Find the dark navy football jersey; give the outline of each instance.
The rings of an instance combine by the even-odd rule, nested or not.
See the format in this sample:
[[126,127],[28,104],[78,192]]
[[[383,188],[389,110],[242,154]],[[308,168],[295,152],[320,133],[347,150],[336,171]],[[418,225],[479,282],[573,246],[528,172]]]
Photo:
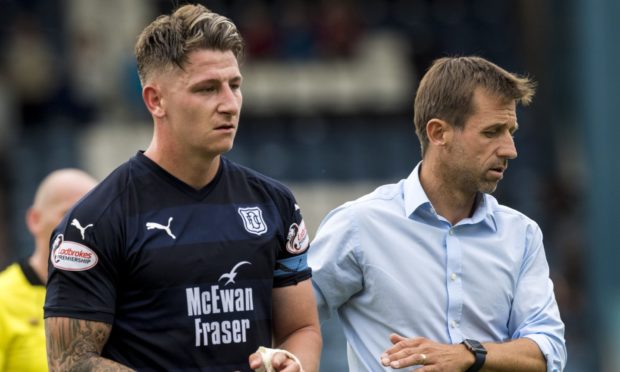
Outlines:
[[284,185],[222,157],[217,175],[205,189],[196,190],[172,176],[140,152],[112,173],[68,213],[53,235],[50,259],[50,269],[44,317],[68,317],[112,324],[112,332],[101,355],[140,370],[227,371],[249,371],[247,357],[261,345],[271,345],[272,288],[297,284],[311,277],[306,258],[309,238],[299,209],[292,194]]

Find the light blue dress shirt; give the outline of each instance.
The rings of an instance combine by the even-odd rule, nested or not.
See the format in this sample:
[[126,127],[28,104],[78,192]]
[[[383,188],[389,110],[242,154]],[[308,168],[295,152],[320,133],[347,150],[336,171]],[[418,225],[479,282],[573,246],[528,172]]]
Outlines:
[[497,203],[495,198],[487,194],[479,194],[474,214],[454,225],[436,213],[421,186],[418,174],[421,162],[408,178],[395,184],[381,186],[372,193],[338,207],[324,218],[309,251],[309,263],[313,270],[312,280],[321,318],[326,319],[336,311],[339,315],[347,341],[347,353],[350,371],[389,371],[380,364],[380,355],[391,346],[389,335],[394,332],[406,337],[422,336],[446,344],[461,343],[466,337],[483,342],[499,342],[526,337],[536,342],[546,358],[548,371],[563,371],[567,357],[564,336],[564,325],[561,320],[545,255],[541,231],[536,223],[521,213]]

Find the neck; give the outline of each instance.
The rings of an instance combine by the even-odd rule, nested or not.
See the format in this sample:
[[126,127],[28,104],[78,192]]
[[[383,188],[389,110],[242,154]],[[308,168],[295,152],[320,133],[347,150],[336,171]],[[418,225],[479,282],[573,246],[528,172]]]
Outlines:
[[453,226],[463,219],[470,217],[473,213],[476,196],[476,193],[466,193],[456,188],[453,181],[444,179],[439,164],[431,161],[424,160],[421,166],[421,170],[419,175],[421,185],[434,208],[437,213],[448,220]]
[[206,157],[188,156],[175,152],[172,148],[168,151],[164,151],[151,144],[144,154],[169,173],[186,184],[198,190],[209,184],[215,177],[219,168],[220,162],[220,154]]

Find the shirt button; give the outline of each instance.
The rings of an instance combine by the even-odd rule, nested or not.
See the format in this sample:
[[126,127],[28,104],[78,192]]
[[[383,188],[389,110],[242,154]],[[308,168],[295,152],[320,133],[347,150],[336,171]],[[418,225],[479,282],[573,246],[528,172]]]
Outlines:
[[450,276],[450,278],[453,282],[454,281],[457,279],[457,275],[456,273],[452,273]]
[[453,229],[450,229],[449,231],[449,235],[454,235],[454,233]]
[[452,320],[451,323],[451,328],[455,328],[459,325],[458,324],[456,321]]

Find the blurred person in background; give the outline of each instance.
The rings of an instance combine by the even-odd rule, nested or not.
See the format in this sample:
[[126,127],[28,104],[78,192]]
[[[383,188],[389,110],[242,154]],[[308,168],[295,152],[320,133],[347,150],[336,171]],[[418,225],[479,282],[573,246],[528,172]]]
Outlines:
[[96,185],[96,180],[82,170],[66,168],[52,172],[42,181],[36,192],[32,206],[27,211],[26,224],[34,239],[35,247],[32,255],[9,266],[0,275],[0,371],[46,371],[47,367],[43,313],[43,307],[45,296],[45,285],[47,281],[50,238],[53,230],[60,222],[69,209],[90,190]]
[[348,343],[348,358],[350,371],[376,371],[416,366],[422,370],[459,371],[562,371],[566,363],[564,328],[555,299],[540,228],[535,222],[516,210],[500,205],[492,195],[509,164],[517,155],[513,137],[517,128],[516,103],[528,104],[534,95],[534,84],[530,79],[513,74],[478,56],[437,59],[421,81],[415,99],[414,120],[422,151],[422,160],[408,177],[396,184],[382,186],[370,194],[336,208],[321,222],[309,259],[321,319],[328,318],[335,310],[339,314]]
[[[234,23],[200,5],[184,5],[170,15],[161,15],[143,30],[135,48],[144,101],[154,121],[152,143],[114,171],[74,209],[55,232],[45,308],[48,362],[51,370],[135,369],[248,371],[270,365],[278,371],[316,371],[320,360],[321,336],[306,257],[309,239],[301,213],[290,190],[280,183],[221,156],[232,148],[238,125],[242,101],[239,63],[244,43]],[[256,351],[261,346],[274,347],[269,361]]]

